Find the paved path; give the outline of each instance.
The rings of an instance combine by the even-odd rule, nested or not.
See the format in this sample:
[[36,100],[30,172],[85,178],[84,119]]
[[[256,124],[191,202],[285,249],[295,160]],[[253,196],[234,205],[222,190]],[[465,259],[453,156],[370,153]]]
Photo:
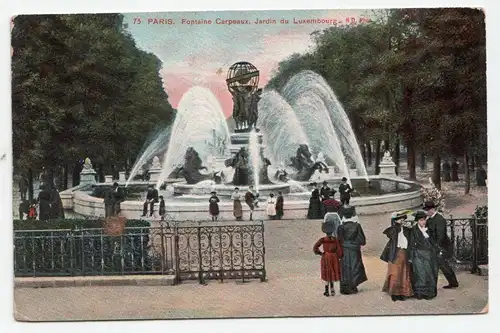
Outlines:
[[[223,282],[213,281],[204,286],[191,281],[172,287],[139,287],[131,286],[29,289],[16,289],[14,293],[16,316],[19,320],[46,321],[79,320],[141,319],[240,317],[367,315],[472,313],[482,311],[488,301],[488,282],[485,278],[464,272],[459,273],[460,288],[456,290],[440,290],[437,299],[430,301],[411,300],[404,302],[392,302],[389,297],[380,291],[385,278],[386,264],[377,259],[386,241],[380,232],[387,225],[387,215],[363,217],[361,221],[368,239],[368,244],[363,250],[365,264],[369,280],[361,286],[359,294],[350,296],[339,295],[327,298],[322,296],[323,285],[319,277],[319,257],[312,255],[312,246],[318,237],[322,236],[320,229],[320,221],[266,221],[266,259],[268,282],[254,281],[242,284],[235,281]],[[438,283],[441,287],[445,282],[442,275]]]

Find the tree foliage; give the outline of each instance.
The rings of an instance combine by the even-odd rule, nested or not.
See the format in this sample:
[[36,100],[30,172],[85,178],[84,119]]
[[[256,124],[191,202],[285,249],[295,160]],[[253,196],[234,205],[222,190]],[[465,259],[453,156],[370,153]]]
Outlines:
[[402,140],[415,155],[415,149],[432,156],[462,156],[473,153],[480,161],[486,162],[486,61],[484,13],[480,10],[465,8],[435,8],[431,9],[406,9],[377,11],[380,18],[369,23],[354,26],[334,27],[313,33],[314,47],[311,52],[301,55],[296,54],[280,63],[268,85],[269,88],[280,89],[290,76],[304,69],[312,70],[323,76],[341,101],[350,119],[359,142],[363,143],[372,140]]
[[12,33],[12,98],[14,167],[17,172],[28,169],[40,170],[42,166],[52,170],[89,156],[95,164],[123,166],[127,158],[136,156],[148,134],[157,128],[169,125],[175,113],[170,105],[159,74],[162,64],[156,56],[137,48],[133,39],[124,29],[122,14],[79,14],[75,15],[22,15],[15,18]]

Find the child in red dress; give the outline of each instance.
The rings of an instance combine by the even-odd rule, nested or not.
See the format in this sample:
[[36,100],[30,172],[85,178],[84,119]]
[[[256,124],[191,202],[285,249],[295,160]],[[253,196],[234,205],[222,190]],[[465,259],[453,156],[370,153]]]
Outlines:
[[[319,239],[315,244],[313,248],[314,253],[321,256],[321,278],[325,283],[325,290],[323,294],[325,296],[330,296],[328,286],[330,285],[331,296],[335,295],[334,281],[340,281],[341,277],[341,270],[340,259],[343,255],[342,247],[339,241],[336,237],[336,226],[332,223],[324,223],[322,228],[326,235],[326,236]],[[318,249],[322,245],[323,253]],[[326,215],[325,220],[326,222]]]

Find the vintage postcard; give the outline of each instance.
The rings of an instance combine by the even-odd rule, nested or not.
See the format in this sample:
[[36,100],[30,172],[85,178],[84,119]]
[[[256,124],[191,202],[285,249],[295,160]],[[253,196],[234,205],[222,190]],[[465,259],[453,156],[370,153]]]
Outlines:
[[485,15],[482,9],[466,8],[242,11],[18,15],[11,20],[13,171],[14,317],[20,321],[75,321],[88,320],[397,315],[414,314],[474,314],[488,312],[488,209]]

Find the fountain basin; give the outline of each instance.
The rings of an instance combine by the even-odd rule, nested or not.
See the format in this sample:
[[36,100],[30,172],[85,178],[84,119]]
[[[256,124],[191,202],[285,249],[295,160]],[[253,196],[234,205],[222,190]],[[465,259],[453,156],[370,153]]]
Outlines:
[[[234,190],[235,187],[238,187],[240,192],[245,192],[248,190],[248,186],[237,186],[229,184],[215,184],[211,185],[201,186],[197,184],[175,183],[173,185],[174,191],[174,195],[184,195],[191,194],[204,195],[208,194],[212,191],[216,191],[219,197],[225,197],[229,198]],[[258,190],[259,195],[263,198],[267,198],[270,193],[274,193],[275,195],[280,191],[284,194],[288,194],[290,191],[290,184],[269,184],[267,185],[259,185]]]
[[[376,176],[372,176],[371,180],[377,184],[388,184],[399,189],[400,192],[365,195],[351,198],[351,204],[355,206],[358,214],[365,215],[388,213],[400,210],[421,207],[423,201],[420,184],[396,178],[391,178]],[[207,194],[199,195],[172,196],[167,198],[167,192],[160,191],[160,195],[165,195],[167,219],[182,221],[207,221],[211,219],[208,213],[208,198]],[[103,199],[91,195],[92,191],[91,186],[68,189],[61,193],[64,209],[89,217],[104,217],[104,206]],[[284,195],[284,219],[305,219],[309,204],[308,193],[290,193]],[[142,193],[140,198],[127,200],[121,203],[121,215],[131,219],[141,218],[144,200]],[[221,195],[219,205],[220,211],[219,220],[234,220],[233,211],[233,204],[230,198]],[[262,193],[260,205],[254,212],[254,219],[267,219],[265,197]],[[249,208],[243,201],[244,218],[249,219]],[[246,187],[240,187],[242,192],[246,191]],[[328,183],[332,188],[333,179]],[[133,184],[140,190],[139,184]],[[230,186],[228,194],[234,188]],[[154,219],[159,219],[158,215],[154,215]]]

